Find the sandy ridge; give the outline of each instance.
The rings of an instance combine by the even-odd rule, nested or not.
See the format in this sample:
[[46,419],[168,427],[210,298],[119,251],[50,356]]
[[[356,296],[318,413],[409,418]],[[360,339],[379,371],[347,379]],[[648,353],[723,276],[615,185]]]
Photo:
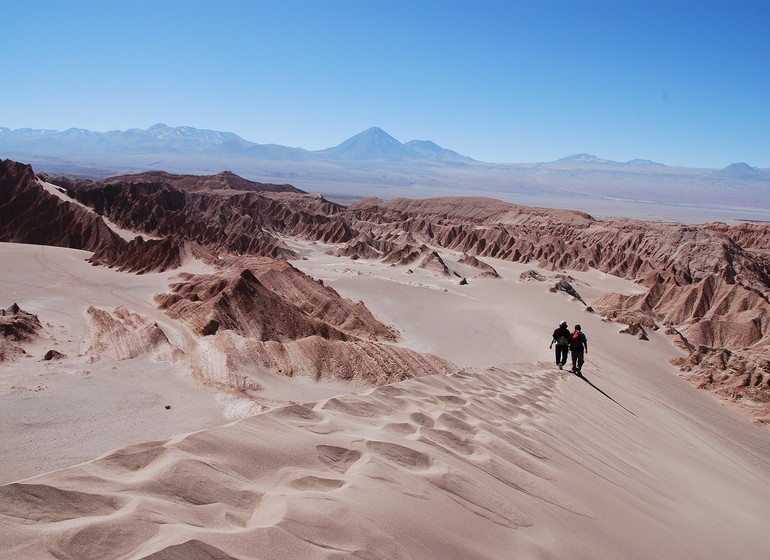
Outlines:
[[[757,491],[768,492],[768,462],[758,467],[743,459],[727,458],[719,441],[700,429],[686,449],[665,428],[665,418],[649,418],[644,407],[608,393],[601,370],[587,382],[543,364],[513,365],[415,379],[361,393],[282,408],[229,425],[170,440],[142,444],[63,471],[2,487],[0,539],[16,557],[162,558],[183,551],[191,557],[211,553],[223,558],[428,558],[573,557],[676,558],[690,553],[700,558],[722,558],[740,549],[740,557],[760,556],[769,542],[760,526],[770,507],[750,497]],[[732,515],[721,517],[719,526],[708,525],[699,508],[717,504]],[[707,463],[692,481],[687,469],[699,460]],[[660,525],[675,525],[677,532],[659,533]],[[704,496],[703,486],[721,490]],[[721,477],[732,471],[728,489]]]

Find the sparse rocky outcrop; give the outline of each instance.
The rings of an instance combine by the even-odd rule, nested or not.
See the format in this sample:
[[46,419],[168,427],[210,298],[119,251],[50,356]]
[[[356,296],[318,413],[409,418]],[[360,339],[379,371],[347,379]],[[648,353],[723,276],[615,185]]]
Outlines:
[[577,300],[586,305],[586,303],[565,276],[560,276],[556,283],[552,286],[555,291],[561,291],[566,293]]
[[643,326],[639,323],[631,323],[626,327],[619,332],[623,334],[627,334],[635,336],[641,340],[648,341],[649,339],[646,331]]
[[21,343],[29,341],[35,338],[42,326],[37,316],[20,309],[18,305],[14,303],[7,308],[0,310],[0,362],[11,360],[26,353],[23,348]]
[[542,282],[546,280],[545,276],[534,270],[528,270],[522,273],[521,273],[519,277],[521,281],[527,281],[525,282],[533,281]]
[[45,354],[42,359],[44,361],[61,360],[66,358],[66,355],[54,349],[49,349]]
[[464,254],[458,262],[470,266],[479,270],[479,273],[474,276],[478,277],[500,278],[500,276],[495,268],[489,264],[482,261],[472,255]]
[[4,338],[14,341],[27,341],[32,339],[41,327],[40,322],[36,315],[27,312],[21,309],[18,305],[14,303],[5,309],[0,309],[0,332]]
[[422,260],[419,266],[419,268],[430,270],[443,276],[452,276],[452,272],[446,263],[442,258],[437,251],[430,251]]
[[101,354],[106,354],[117,360],[126,360],[146,355],[150,355],[157,359],[170,359],[174,354],[175,350],[171,345],[165,333],[157,323],[123,307],[119,307],[111,311],[97,308],[92,306],[87,309],[86,314],[88,318],[89,332],[86,344],[86,353],[98,358]]

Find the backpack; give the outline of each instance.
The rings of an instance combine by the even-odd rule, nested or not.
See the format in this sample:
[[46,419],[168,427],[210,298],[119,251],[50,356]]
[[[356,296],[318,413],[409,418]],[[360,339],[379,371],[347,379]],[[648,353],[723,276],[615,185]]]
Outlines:
[[581,335],[581,331],[574,331],[570,337],[570,345],[571,349],[576,350],[582,350]]
[[558,346],[559,345],[565,346],[569,343],[569,339],[565,336],[564,337],[563,335],[559,337],[556,342]]

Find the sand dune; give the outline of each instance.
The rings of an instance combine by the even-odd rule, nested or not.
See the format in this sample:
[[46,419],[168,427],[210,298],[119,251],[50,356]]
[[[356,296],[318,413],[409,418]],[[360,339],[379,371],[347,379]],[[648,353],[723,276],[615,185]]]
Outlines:
[[770,542],[766,529],[770,483],[767,455],[760,459],[673,408],[670,401],[654,402],[651,394],[620,389],[627,380],[608,381],[617,374],[600,369],[583,380],[545,364],[509,365],[419,378],[356,394],[283,408],[184,437],[135,445],[74,468],[3,487],[0,535],[8,557],[41,558],[337,558],[761,558]]

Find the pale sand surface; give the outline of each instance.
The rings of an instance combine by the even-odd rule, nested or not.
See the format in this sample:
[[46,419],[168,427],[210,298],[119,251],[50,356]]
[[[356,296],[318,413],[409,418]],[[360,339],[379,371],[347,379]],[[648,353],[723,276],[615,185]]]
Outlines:
[[[463,254],[445,250],[440,252],[450,268],[468,279],[468,285],[459,285],[460,277],[443,277],[415,266],[391,266],[371,261],[342,259],[324,254],[330,248],[321,244],[290,242],[307,260],[292,261],[295,266],[313,277],[321,279],[347,298],[364,301],[377,318],[398,328],[403,338],[401,343],[413,349],[437,354],[459,365],[484,367],[512,361],[521,362],[539,361],[550,357],[549,345],[553,331],[563,319],[571,326],[579,322],[592,339],[598,335],[609,336],[613,344],[629,342],[629,337],[616,334],[623,326],[604,324],[598,317],[584,311],[586,307],[563,293],[549,293],[548,288],[556,283],[558,272],[546,271],[532,265],[489,259],[481,259],[494,266],[502,278],[471,278],[480,271],[457,262]],[[643,293],[643,288],[630,282],[596,271],[581,273],[572,271],[573,285],[585,301],[604,292]],[[533,269],[549,279],[545,282],[520,280],[520,274]],[[664,346],[663,352],[668,358],[677,355],[670,347]],[[599,352],[606,351],[606,345],[596,345]],[[589,345],[589,361],[593,359]]]
[[[283,383],[273,389],[306,405],[278,409],[185,436],[237,417],[221,395],[196,385],[184,360],[165,362],[149,356],[132,360],[95,359],[84,348],[86,307],[123,305],[158,322],[176,344],[195,353],[191,335],[156,309],[151,300],[176,273],[131,276],[82,264],[87,252],[0,244],[5,298],[40,316],[67,359],[57,363],[38,362],[49,344],[0,370],[0,480],[6,482],[93,458],[134,442],[161,440],[1,489],[0,556],[7,558],[143,558],[171,546],[164,558],[223,558],[211,546],[234,558],[412,558],[416,559],[581,558],[763,558],[770,549],[770,431],[749,423],[734,409],[686,383],[667,361],[680,353],[661,333],[652,333],[649,343],[619,332],[624,326],[604,321],[565,294],[549,292],[555,272],[540,270],[548,282],[520,281],[519,274],[534,267],[486,259],[504,278],[469,280],[468,286],[428,271],[329,257],[323,244],[291,242],[308,257],[293,264],[353,300],[362,299],[377,318],[400,329],[403,346],[437,354],[456,363],[461,371],[343,395],[341,390]],[[560,319],[582,324],[590,342],[584,380],[556,368],[547,344]],[[595,272],[573,273],[575,287],[587,303],[604,291],[634,292],[638,286]],[[453,253],[441,251],[452,268],[462,270]]]
[[[153,295],[168,291],[168,285],[181,272],[208,273],[214,270],[194,260],[180,270],[144,275],[127,274],[87,264],[88,252],[53,247],[0,243],[0,262],[2,266],[2,309],[16,302],[23,310],[38,316],[45,329],[38,340],[23,345],[29,355],[12,362],[0,362],[0,483],[10,482],[88,460],[119,447],[219,425],[258,412],[263,408],[237,394],[216,392],[198,383],[191,372],[208,359],[206,346],[181,323],[171,320],[154,304]],[[128,360],[90,349],[93,342],[86,311],[90,305],[107,311],[122,306],[159,324],[172,345],[188,353],[177,358],[149,354]],[[291,395],[298,382],[266,376],[261,380],[279,400]],[[304,385],[299,395],[308,398],[321,398],[349,390],[346,386],[332,384],[311,386]],[[66,359],[47,362],[41,359],[50,348],[66,354]]]

